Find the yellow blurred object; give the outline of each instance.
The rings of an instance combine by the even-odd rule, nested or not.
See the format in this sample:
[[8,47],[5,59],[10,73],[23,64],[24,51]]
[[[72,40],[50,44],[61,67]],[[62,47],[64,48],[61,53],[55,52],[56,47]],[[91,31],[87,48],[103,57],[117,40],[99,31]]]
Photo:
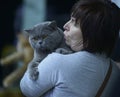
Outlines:
[[21,92],[19,88],[6,88],[8,89],[4,89],[0,90],[0,97],[25,97]]
[[4,87],[8,87],[12,85],[23,76],[24,73],[27,68],[28,63],[32,60],[33,56],[33,50],[30,45],[28,39],[23,35],[25,34],[21,33],[17,35],[18,40],[16,48],[16,51],[9,55],[1,59],[0,62],[2,66],[6,66],[12,64],[10,63],[21,62],[23,63],[22,66],[20,66],[14,71],[3,80],[3,85]]

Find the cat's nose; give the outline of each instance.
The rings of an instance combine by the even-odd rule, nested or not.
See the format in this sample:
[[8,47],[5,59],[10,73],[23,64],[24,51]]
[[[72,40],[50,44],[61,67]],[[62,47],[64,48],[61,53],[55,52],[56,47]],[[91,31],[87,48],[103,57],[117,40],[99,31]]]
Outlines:
[[39,41],[39,44],[42,44],[42,41]]

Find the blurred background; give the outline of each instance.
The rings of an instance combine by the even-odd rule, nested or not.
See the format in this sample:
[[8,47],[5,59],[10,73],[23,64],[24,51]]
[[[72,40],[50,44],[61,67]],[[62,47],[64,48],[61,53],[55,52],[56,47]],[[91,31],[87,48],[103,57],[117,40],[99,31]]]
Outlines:
[[[77,0],[11,0],[1,0],[0,3],[0,8],[1,12],[0,17],[0,59],[13,54],[13,53],[17,51],[17,50],[16,46],[19,41],[17,35],[21,33],[24,29],[29,28],[38,23],[41,22],[48,20],[55,20],[57,21],[57,25],[61,28],[63,28],[63,25],[69,20],[70,16],[70,12],[71,8],[73,5]],[[8,85],[7,86],[3,84],[5,82],[3,82],[6,77],[17,68],[19,67],[20,68],[19,64],[21,63],[19,62],[12,62],[8,65],[4,65],[0,63],[0,97],[24,97],[21,93],[19,88],[19,84],[20,78],[12,79],[16,81],[13,81]],[[115,61],[120,62],[120,37],[118,40],[114,51],[112,57]],[[119,0],[112,0],[118,4],[119,6],[120,2]],[[20,64],[23,65],[23,63]],[[17,81],[15,80],[18,79]],[[8,95],[10,96],[7,96]]]

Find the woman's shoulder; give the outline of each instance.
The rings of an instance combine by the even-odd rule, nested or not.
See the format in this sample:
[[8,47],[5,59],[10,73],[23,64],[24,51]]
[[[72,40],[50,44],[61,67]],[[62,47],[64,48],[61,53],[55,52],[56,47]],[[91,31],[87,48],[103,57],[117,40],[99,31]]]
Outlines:
[[53,62],[57,62],[61,60],[62,61],[69,60],[67,59],[75,60],[73,59],[77,60],[77,59],[82,61],[83,60],[87,61],[88,60],[95,60],[104,59],[104,56],[91,53],[90,53],[86,51],[78,51],[80,52],[76,52],[69,54],[64,54],[56,53],[54,52],[48,55],[45,59],[45,60],[49,61],[47,60],[52,60]]
[[46,66],[53,66],[57,64],[58,64],[59,60],[60,62],[62,57],[63,59],[62,54],[56,53],[52,52],[54,53],[49,54],[41,61],[40,65],[43,66],[41,65]]
[[58,53],[54,52],[53,52],[49,54],[48,55],[46,58],[51,58],[49,59],[53,58],[51,59],[57,59],[63,57],[63,54]]
[[72,57],[73,59],[77,57],[85,59],[83,58],[87,59],[85,58],[91,58],[96,57],[96,55],[92,53],[90,53],[86,51],[78,51],[80,52],[76,52],[68,54],[62,54],[54,52],[48,55],[47,58],[48,58],[52,59],[50,58],[55,59],[62,59],[60,58],[64,59],[62,58],[68,58]]

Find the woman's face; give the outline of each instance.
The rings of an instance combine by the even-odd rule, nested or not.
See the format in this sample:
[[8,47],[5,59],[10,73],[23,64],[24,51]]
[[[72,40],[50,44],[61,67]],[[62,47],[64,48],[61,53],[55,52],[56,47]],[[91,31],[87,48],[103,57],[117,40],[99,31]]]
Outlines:
[[80,24],[75,24],[75,18],[71,17],[71,19],[65,24],[63,28],[64,28],[65,32],[64,30],[64,36],[66,43],[66,44],[70,46],[72,50],[77,51],[81,51],[79,50],[83,49],[83,40],[82,33],[80,28]]

